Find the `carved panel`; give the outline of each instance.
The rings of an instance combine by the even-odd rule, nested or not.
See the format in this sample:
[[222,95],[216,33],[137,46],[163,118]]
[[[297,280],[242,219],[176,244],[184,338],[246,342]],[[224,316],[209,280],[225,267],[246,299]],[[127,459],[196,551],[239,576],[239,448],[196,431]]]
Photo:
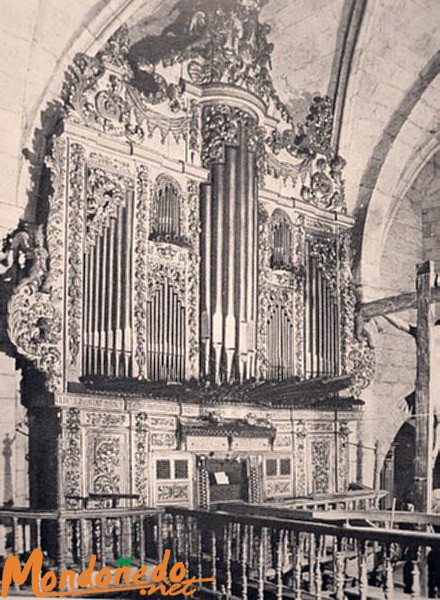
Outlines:
[[310,432],[325,432],[329,433],[330,432],[334,432],[335,428],[335,427],[334,423],[330,422],[309,422],[307,426],[307,430]]
[[330,492],[330,475],[331,471],[330,466],[330,440],[319,439],[321,440],[317,440],[311,441],[310,445],[311,455],[312,479],[313,493],[321,493],[325,494]]
[[90,460],[89,483],[89,489],[91,493],[102,494],[114,494],[124,492],[124,475],[126,472],[126,467],[123,460],[124,453],[125,439],[123,435],[112,435],[101,433],[90,433],[88,436],[88,449]]
[[157,448],[167,448],[172,449],[176,448],[176,434],[169,432],[151,432],[151,446]]
[[176,420],[174,417],[149,415],[148,418],[148,424],[151,428],[156,429],[156,428],[163,429],[175,429],[176,425]]
[[307,432],[306,431],[306,426],[304,421],[298,421],[295,426],[295,469],[296,477],[295,496],[303,496],[307,495],[307,464],[306,441]]
[[140,503],[143,505],[148,505],[148,450],[147,437],[148,433],[147,418],[147,413],[143,412],[135,414],[134,441],[134,480],[136,493],[138,493],[140,497]]
[[262,501],[262,471],[259,456],[251,456],[247,458],[248,486],[248,495],[250,503],[257,503]]
[[63,437],[62,462],[62,471],[64,479],[64,494],[67,499],[66,503],[68,507],[76,507],[79,500],[74,500],[70,497],[79,497],[83,496],[82,473],[83,473],[82,454],[82,437],[80,419],[80,411],[75,408],[71,408],[63,413],[63,424],[64,428]]
[[278,479],[276,480],[269,480],[265,482],[265,493],[267,498],[276,497],[289,496],[293,496],[292,484],[291,480],[286,480]]
[[227,437],[192,436],[188,435],[186,438],[186,449],[189,451],[195,451],[208,452],[213,451],[215,452],[228,451],[229,447],[229,442]]
[[283,447],[290,447],[292,444],[292,436],[289,434],[284,434],[280,435],[277,435],[274,442],[274,446],[278,448]]
[[350,432],[347,423],[342,422],[339,426],[338,445],[338,458],[337,467],[338,479],[337,477],[338,485],[337,492],[344,492],[348,489],[349,450],[348,437]]
[[123,414],[119,414],[104,412],[85,412],[85,424],[90,426],[99,427],[120,427],[124,426],[128,424],[128,415]]
[[266,438],[258,438],[258,441],[254,438],[237,438],[239,437],[233,439],[231,445],[231,449],[237,451],[262,451],[270,449],[270,441]]
[[190,483],[158,483],[156,489],[156,495],[158,503],[188,503],[190,499]]

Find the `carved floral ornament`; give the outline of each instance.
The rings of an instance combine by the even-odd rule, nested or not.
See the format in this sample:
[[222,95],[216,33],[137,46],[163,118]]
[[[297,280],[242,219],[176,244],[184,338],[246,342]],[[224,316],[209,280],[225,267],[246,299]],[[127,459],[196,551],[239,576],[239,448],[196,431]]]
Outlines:
[[[329,97],[315,97],[304,123],[292,124],[287,106],[282,103],[275,91],[270,73],[273,45],[267,41],[268,25],[257,22],[262,2],[239,0],[234,6],[195,11],[185,33],[186,47],[161,57],[161,72],[176,63],[184,63],[187,79],[200,86],[221,82],[253,93],[268,106],[273,102],[284,123],[284,128],[264,128],[249,112],[222,104],[208,105],[203,108],[202,132],[200,126],[201,114],[199,102],[186,93],[184,80],[168,82],[163,74],[158,74],[158,65],[130,55],[130,40],[127,26],[122,26],[109,40],[103,50],[94,57],[78,55],[67,73],[61,98],[68,118],[111,136],[125,137],[130,144],[140,144],[158,129],[163,144],[171,134],[176,141],[187,140],[192,155],[200,151],[200,134],[203,136],[202,162],[206,167],[208,160],[222,160],[223,143],[236,143],[238,124],[244,125],[248,131],[248,148],[255,153],[261,185],[266,174],[295,182],[301,177],[301,198],[320,207],[337,211],[346,211],[341,173],[345,162],[332,151],[333,108]],[[136,78],[136,72],[142,72],[150,82],[149,87]]]
[[63,240],[63,224],[65,180],[65,167],[66,149],[64,140],[54,140],[53,158],[48,159],[47,163],[51,170],[53,192],[49,199],[49,216],[45,227],[41,225],[37,227],[33,237],[19,232],[20,244],[26,244],[26,251],[31,262],[31,266],[16,288],[8,304],[8,335],[18,352],[46,375],[48,390],[59,391],[61,383],[62,349],[61,351],[62,330]]

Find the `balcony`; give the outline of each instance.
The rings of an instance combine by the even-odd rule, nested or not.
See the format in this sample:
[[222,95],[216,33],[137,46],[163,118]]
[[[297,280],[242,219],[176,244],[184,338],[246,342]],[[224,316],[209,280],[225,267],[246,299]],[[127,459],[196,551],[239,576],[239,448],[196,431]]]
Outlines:
[[5,527],[11,553],[24,556],[37,546],[46,551],[46,568],[82,570],[88,565],[91,553],[97,555],[97,567],[115,567],[119,557],[132,557],[132,567],[158,564],[166,548],[171,550],[171,562],[183,561],[190,576],[215,578],[207,587],[199,587],[194,597],[236,600],[296,598],[317,599],[422,598],[438,593],[434,580],[428,572],[431,565],[440,558],[440,535],[432,532],[434,527],[440,526],[440,516],[411,513],[392,513],[385,511],[321,511],[313,515],[306,511],[269,507],[237,506],[215,511],[192,510],[172,507],[161,510],[142,507],[135,508],[86,509],[35,512],[25,509],[1,509],[0,521]]

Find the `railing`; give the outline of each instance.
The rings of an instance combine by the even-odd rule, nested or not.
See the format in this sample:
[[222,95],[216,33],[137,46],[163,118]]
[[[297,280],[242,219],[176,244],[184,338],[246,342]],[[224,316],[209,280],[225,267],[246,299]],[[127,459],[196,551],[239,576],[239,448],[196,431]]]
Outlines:
[[[48,563],[59,568],[86,568],[91,554],[95,554],[99,565],[113,566],[121,556],[132,556],[133,565],[156,564],[167,547],[172,551],[171,562],[183,561],[190,576],[215,579],[207,588],[199,588],[196,597],[203,598],[216,597],[225,600],[280,600],[284,598],[307,599],[384,598],[391,600],[399,588],[417,599],[428,595],[424,587],[429,561],[440,562],[440,535],[428,532],[426,524],[418,531],[389,528],[389,522],[382,527],[367,527],[331,522],[290,518],[288,509],[273,509],[271,513],[255,506],[238,512],[192,510],[170,507],[163,511],[144,507],[119,509],[85,509],[35,512],[23,509],[0,509],[0,522],[7,527],[11,553],[25,555],[37,546],[45,550]],[[406,526],[404,517],[399,515],[397,520]],[[431,582],[430,594],[438,593]]]
[[422,589],[426,567],[426,556],[430,549],[440,557],[440,535],[419,531],[410,531],[340,525],[262,516],[170,508],[163,517],[162,544],[172,550],[173,561],[183,561],[189,572],[201,577],[215,577],[215,581],[202,591],[202,598],[213,596],[231,600],[301,598],[333,598],[340,600],[351,597],[364,600],[381,597],[391,600],[399,587],[413,598],[421,599],[426,592]]
[[143,507],[135,508],[79,509],[51,511],[34,511],[30,509],[0,509],[0,523],[7,528],[7,549],[13,554],[25,557],[36,547],[44,550],[46,559],[61,570],[68,566],[86,567],[91,554],[96,554],[99,565],[114,564],[122,556],[131,556],[140,564],[145,564],[146,559],[155,560],[162,556],[160,510]]

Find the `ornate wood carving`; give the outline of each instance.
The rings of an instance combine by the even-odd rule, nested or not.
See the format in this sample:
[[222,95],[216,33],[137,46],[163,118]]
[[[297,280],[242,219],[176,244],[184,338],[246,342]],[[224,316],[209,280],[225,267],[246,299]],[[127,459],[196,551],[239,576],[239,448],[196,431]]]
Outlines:
[[134,480],[136,493],[138,493],[140,497],[140,502],[143,506],[148,504],[148,448],[147,444],[148,420],[147,412],[140,412],[135,414],[134,441]]
[[347,490],[348,484],[349,453],[348,438],[350,431],[346,422],[339,423],[339,432],[337,440],[338,446],[338,450],[337,454],[338,458],[337,466],[338,482],[338,487],[337,492],[344,492]]
[[296,483],[295,496],[304,496],[308,494],[307,485],[307,467],[306,444],[307,433],[306,426],[304,421],[298,421],[295,426],[294,443],[295,441],[295,463]]
[[330,441],[325,439],[319,439],[310,442],[313,491],[315,493],[321,493],[325,494],[330,492],[330,475],[331,471],[330,464]]
[[170,503],[174,502],[181,503],[188,503],[190,498],[190,491],[188,483],[157,483],[157,501],[160,503]]
[[123,466],[121,463],[122,449],[120,436],[112,435],[96,434],[91,439],[91,470],[90,491],[99,494],[114,494],[122,491],[122,470]]
[[149,200],[152,196],[148,176],[148,168],[144,165],[138,165],[136,175],[135,217],[134,238],[134,280],[135,278],[133,309],[135,342],[134,342],[137,376],[143,380],[146,376],[147,310],[148,287],[147,264],[148,246]]
[[62,350],[63,252],[65,176],[66,144],[64,140],[55,140],[52,157],[46,161],[51,171],[53,192],[48,200],[50,209],[46,228],[42,225],[38,227],[32,241],[28,233],[21,234],[21,243],[32,244],[28,251],[33,257],[32,265],[25,277],[16,288],[8,304],[8,334],[17,351],[34,364],[46,376],[47,386],[50,391],[61,391]]
[[68,177],[69,183],[67,217],[68,221],[67,242],[66,248],[67,258],[67,274],[66,289],[67,299],[67,329],[69,353],[69,366],[77,366],[81,345],[82,329],[81,325],[82,319],[83,253],[83,240],[85,224],[84,220],[85,206],[85,184],[86,168],[84,147],[74,142],[70,148],[69,159],[69,173]]
[[78,501],[68,497],[82,497],[82,438],[80,418],[80,411],[75,408],[71,408],[63,413],[63,423],[64,427],[62,457],[62,471],[64,478],[64,494],[67,498],[66,502],[68,506],[73,507],[77,506]]

